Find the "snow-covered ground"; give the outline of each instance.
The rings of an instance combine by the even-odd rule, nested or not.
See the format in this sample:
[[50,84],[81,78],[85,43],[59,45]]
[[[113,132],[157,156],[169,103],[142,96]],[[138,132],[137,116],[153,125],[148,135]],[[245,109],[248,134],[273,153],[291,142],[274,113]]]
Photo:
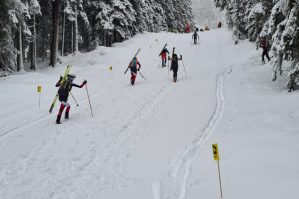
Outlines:
[[[189,199],[202,198],[207,199],[220,198],[217,168],[217,163],[213,160],[211,143],[219,143],[220,163],[224,198],[238,199],[267,198],[275,199],[288,198],[298,198],[297,187],[299,183],[298,135],[299,106],[296,102],[298,92],[288,93],[282,82],[271,83],[270,65],[260,65],[260,52],[255,50],[255,45],[245,41],[235,46],[230,32],[223,29],[200,33],[200,45],[192,45],[191,34],[151,33],[141,34],[112,48],[101,47],[89,53],[66,57],[64,63],[54,68],[42,68],[34,73],[30,72],[11,76],[0,80],[1,106],[0,119],[0,198],[7,199],[83,199],[91,198],[116,199]],[[53,115],[48,110],[56,91],[55,84],[67,64],[73,64],[72,72],[78,76],[75,82],[80,83],[87,78],[94,117],[91,116],[85,88],[80,89],[74,88],[72,92],[80,105],[76,107],[73,98],[68,98],[72,106],[69,121],[63,120],[61,125],[56,125],[55,120],[59,105],[57,102]],[[181,62],[178,82],[173,84],[166,68],[162,68],[158,55],[166,42],[170,51],[174,45],[178,54],[182,54],[187,74],[187,79]],[[135,86],[129,85],[129,73],[123,74],[128,63],[139,47],[142,49],[138,57],[142,65],[141,71],[148,79],[138,78]],[[41,106],[39,110],[38,103],[39,96],[36,91],[38,85],[42,85]]]

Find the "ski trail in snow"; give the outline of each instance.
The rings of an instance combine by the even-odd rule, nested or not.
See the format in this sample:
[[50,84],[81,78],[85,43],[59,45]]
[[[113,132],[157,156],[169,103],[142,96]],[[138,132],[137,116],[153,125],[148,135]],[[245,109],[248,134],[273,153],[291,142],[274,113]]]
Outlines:
[[[216,96],[217,100],[216,105],[214,111],[207,124],[199,133],[199,137],[194,140],[193,143],[188,146],[180,159],[178,160],[169,176],[165,179],[164,179],[166,183],[161,184],[165,186],[162,189],[163,199],[175,199],[173,198],[181,199],[186,199],[186,194],[188,190],[188,181],[191,171],[192,166],[194,161],[198,156],[204,144],[209,138],[212,135],[213,131],[222,117],[222,115],[225,109],[225,100],[223,90],[223,77],[225,73],[222,73],[217,76],[216,89]],[[169,185],[166,184],[169,183]]]

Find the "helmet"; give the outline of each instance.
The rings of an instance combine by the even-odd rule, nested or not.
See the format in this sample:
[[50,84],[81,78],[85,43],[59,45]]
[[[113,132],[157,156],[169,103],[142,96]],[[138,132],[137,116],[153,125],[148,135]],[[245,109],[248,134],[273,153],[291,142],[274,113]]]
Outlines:
[[72,74],[68,74],[67,77],[68,80],[73,81],[76,77],[76,75]]

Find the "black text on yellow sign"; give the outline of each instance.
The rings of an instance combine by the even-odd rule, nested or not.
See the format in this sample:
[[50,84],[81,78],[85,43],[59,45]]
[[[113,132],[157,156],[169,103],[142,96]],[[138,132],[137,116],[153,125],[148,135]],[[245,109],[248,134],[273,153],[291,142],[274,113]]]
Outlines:
[[212,144],[213,152],[214,160],[219,161],[220,159],[219,153],[218,150],[218,144]]
[[38,86],[37,91],[39,93],[43,92],[42,91],[42,87],[40,86]]

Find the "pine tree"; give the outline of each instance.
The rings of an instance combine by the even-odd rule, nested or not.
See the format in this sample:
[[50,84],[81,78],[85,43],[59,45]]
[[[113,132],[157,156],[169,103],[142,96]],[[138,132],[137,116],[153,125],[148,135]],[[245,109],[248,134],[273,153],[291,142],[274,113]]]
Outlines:
[[15,54],[16,56],[16,51],[14,47],[13,41],[11,36],[12,34],[11,30],[12,30],[11,24],[14,23],[12,22],[17,23],[17,19],[12,16],[9,15],[9,10],[11,9],[9,5],[9,0],[1,0],[0,3],[0,47],[1,45],[0,52],[0,77],[5,76],[14,71],[16,64],[14,60]]

